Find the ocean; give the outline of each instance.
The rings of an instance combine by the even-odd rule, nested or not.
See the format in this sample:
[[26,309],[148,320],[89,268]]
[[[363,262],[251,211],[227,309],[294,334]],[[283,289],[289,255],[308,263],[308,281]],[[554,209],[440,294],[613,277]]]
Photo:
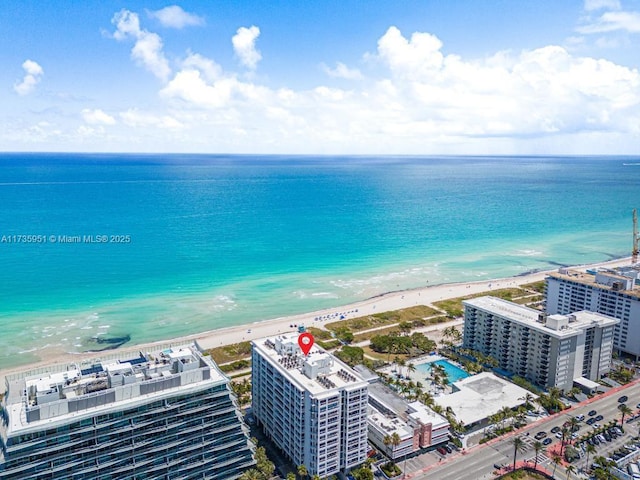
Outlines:
[[0,369],[40,360],[42,350],[52,347],[75,353],[106,347],[95,339],[127,340],[127,345],[165,339],[225,327],[347,304],[389,291],[448,282],[496,278],[560,266],[597,262],[630,255],[632,244],[632,209],[640,206],[640,158],[625,157],[395,157],[66,154],[24,154],[0,153],[0,302]]

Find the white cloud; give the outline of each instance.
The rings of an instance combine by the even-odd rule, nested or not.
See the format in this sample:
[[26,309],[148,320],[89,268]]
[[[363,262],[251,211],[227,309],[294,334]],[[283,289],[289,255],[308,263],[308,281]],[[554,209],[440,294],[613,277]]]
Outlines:
[[232,42],[235,54],[237,55],[243,65],[251,69],[255,69],[258,63],[262,58],[260,52],[256,49],[255,44],[257,39],[260,34],[260,29],[255,26],[251,26],[250,28],[240,27],[232,38]]
[[205,57],[199,54],[190,53],[182,63],[183,69],[191,70],[192,69],[199,71],[203,75],[205,79],[211,82],[214,81],[222,76],[222,68],[212,60]]
[[184,127],[184,125],[170,115],[157,115],[153,113],[149,113],[141,112],[136,109],[128,109],[128,110],[120,113],[119,115],[125,125],[132,127],[155,127],[165,129],[179,129]]
[[171,74],[171,70],[167,60],[163,52],[163,45],[162,40],[159,35],[140,28],[139,17],[137,13],[123,9],[113,17],[112,23],[116,25],[116,30],[112,36],[117,40],[135,39],[135,42],[131,52],[132,58],[139,64],[143,66],[161,80],[166,81]]
[[83,109],[81,113],[84,120],[87,124],[94,125],[113,125],[117,122],[114,117],[106,113],[100,109]]
[[636,12],[616,11],[609,11],[604,13],[595,20],[578,27],[577,31],[584,34],[589,34],[609,32],[620,31],[626,31],[630,33],[640,33],[640,13]]
[[[73,139],[84,133],[83,151],[91,141],[106,148],[158,151],[289,153],[470,154],[637,153],[640,142],[640,73],[636,70],[605,60],[576,55],[562,46],[550,45],[526,51],[500,51],[486,58],[469,59],[456,54],[445,54],[442,40],[428,32],[404,33],[392,26],[372,46],[373,52],[365,55],[372,67],[348,88],[335,87],[341,83],[329,77],[304,90],[291,84],[283,88],[270,88],[258,78],[223,69],[216,61],[191,51],[175,62],[176,70],[159,89],[159,102],[153,106],[135,107],[110,115],[99,109],[86,109],[81,112],[86,123],[81,128],[76,125],[55,137]],[[138,41],[142,31],[137,16],[124,14],[113,37]],[[339,79],[356,71],[337,62],[331,70]],[[8,135],[0,128],[0,141]],[[256,33],[249,44],[255,48]]]
[[620,10],[621,6],[619,0],[585,0],[584,5],[584,9],[587,11],[592,11],[604,9],[609,10]]
[[323,70],[331,77],[336,78],[342,78],[350,80],[358,80],[363,78],[362,73],[357,69],[352,69],[348,68],[345,64],[341,62],[337,62],[336,67],[332,69],[323,63],[322,66]]
[[[243,81],[203,56],[192,54],[183,62],[182,68],[160,93],[181,123],[193,133],[199,148],[212,151],[282,151],[289,152],[468,153],[509,151],[515,145],[527,144],[539,154],[542,145],[561,145],[557,138],[563,137],[570,148],[593,148],[599,144],[586,142],[587,133],[599,141],[623,135],[638,136],[634,126],[640,124],[640,76],[638,71],[603,60],[574,56],[561,46],[548,46],[524,52],[499,52],[484,60],[466,60],[459,56],[442,54],[442,41],[432,34],[419,32],[406,37],[394,26],[379,39],[377,52],[368,56],[385,69],[377,78],[369,78],[356,89],[347,90],[321,84],[309,90],[273,89],[252,81]],[[569,139],[576,137],[582,142],[578,145]]]
[[14,89],[19,95],[23,96],[32,92],[35,87],[40,81],[44,73],[43,69],[37,62],[27,59],[22,65],[25,74],[21,82],[15,84]]
[[180,6],[172,5],[156,11],[148,11],[149,16],[158,20],[163,27],[181,29],[187,26],[200,26],[205,24],[204,19],[196,15],[184,11]]

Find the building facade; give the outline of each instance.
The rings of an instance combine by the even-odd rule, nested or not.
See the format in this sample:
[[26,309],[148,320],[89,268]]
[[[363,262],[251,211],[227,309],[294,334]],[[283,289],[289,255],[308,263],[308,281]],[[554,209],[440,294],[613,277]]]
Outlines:
[[367,408],[368,396],[367,383],[352,369],[317,346],[313,346],[308,355],[303,355],[297,343],[298,334],[285,334],[252,342],[252,409],[258,425],[262,427],[265,433],[290,459],[296,465],[305,465],[310,475],[318,475],[323,478],[341,472],[345,472],[365,461],[367,453]]
[[500,367],[543,387],[556,387],[566,391],[572,388],[574,378],[584,378],[596,380],[609,371],[613,346],[614,327],[619,323],[618,319],[597,313],[582,311],[567,315],[547,315],[527,307],[493,297],[481,297],[463,301],[465,310],[464,347],[489,355],[497,360]]
[[[430,448],[449,441],[450,429],[450,424],[447,419],[420,402],[409,402],[400,396],[379,380],[375,374],[368,375],[369,392],[368,436],[370,442],[387,456],[396,460],[424,449]],[[398,445],[385,444],[385,437],[392,437],[394,433],[398,435],[400,441]]]
[[624,354],[633,356],[636,360],[640,358],[640,289],[636,283],[637,269],[623,269],[619,271],[605,270],[592,273],[587,273],[569,269],[561,269],[557,272],[551,273],[546,279],[546,311],[552,314],[565,314],[572,311],[587,310],[615,317],[620,319],[620,324],[615,327],[614,334],[614,348]]
[[195,344],[178,347],[165,346],[155,354],[143,353],[133,358],[117,358],[116,354],[111,359],[49,368],[8,376],[0,424],[0,479],[56,480],[61,478],[82,480],[161,479],[234,479],[254,464],[253,449],[227,378],[208,357],[203,356]]

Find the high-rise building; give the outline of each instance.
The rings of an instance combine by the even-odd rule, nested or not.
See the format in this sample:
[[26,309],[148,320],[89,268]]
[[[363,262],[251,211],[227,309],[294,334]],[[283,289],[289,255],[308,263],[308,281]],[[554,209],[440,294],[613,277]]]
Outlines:
[[0,479],[56,480],[61,479],[130,480],[145,479],[234,479],[254,463],[253,449],[233,395],[229,388],[229,380],[207,356],[203,356],[195,344],[178,346],[166,345],[153,354],[141,352],[132,358],[116,354],[107,359],[79,364],[60,365],[7,376],[0,423]]
[[252,409],[258,425],[262,426],[265,433],[290,459],[296,465],[305,465],[310,475],[318,475],[322,478],[348,470],[364,462],[367,454],[367,409],[368,397],[367,382],[348,366],[315,344],[307,356],[303,355],[297,342],[298,334],[285,334],[252,341]]
[[590,380],[596,380],[609,371],[613,346],[613,336],[614,326],[619,323],[618,319],[593,312],[581,311],[566,315],[547,315],[533,309],[497,298],[486,296],[463,301],[465,309],[464,346],[495,358],[500,367],[543,387],[556,387],[566,391],[572,388],[574,379],[586,378]]
[[640,288],[635,282],[640,275],[638,267],[628,267],[623,269],[609,270],[602,270],[592,273],[563,268],[556,272],[550,274],[546,279],[546,312],[553,314],[565,314],[572,311],[587,310],[615,317],[621,320],[620,324],[615,327],[614,336],[614,348],[624,354],[633,356],[636,360],[640,358]]

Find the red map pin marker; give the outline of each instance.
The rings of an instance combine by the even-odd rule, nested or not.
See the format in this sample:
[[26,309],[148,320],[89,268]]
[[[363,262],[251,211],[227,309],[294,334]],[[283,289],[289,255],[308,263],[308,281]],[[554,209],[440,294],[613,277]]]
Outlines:
[[314,343],[314,338],[312,334],[306,332],[299,335],[298,339],[298,343],[301,349],[305,356],[307,356]]

